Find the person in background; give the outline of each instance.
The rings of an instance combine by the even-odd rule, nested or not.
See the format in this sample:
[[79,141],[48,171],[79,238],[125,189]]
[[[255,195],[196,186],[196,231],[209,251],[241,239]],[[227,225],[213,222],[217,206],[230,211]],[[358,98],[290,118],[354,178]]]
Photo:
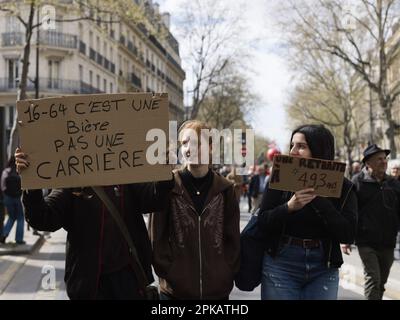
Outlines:
[[[316,196],[314,188],[308,188],[295,192],[288,192],[271,189],[267,186],[263,196],[258,219],[259,229],[265,234],[265,252],[263,264],[261,287],[261,299],[266,300],[332,300],[337,299],[339,280],[338,268],[343,264],[340,243],[352,243],[355,237],[357,222],[357,199],[351,182],[345,178],[339,199]],[[290,155],[306,158],[317,158],[327,160],[334,160],[334,137],[328,129],[321,125],[303,125],[293,131],[290,143]]]
[[400,160],[393,160],[390,164],[390,175],[400,181]]
[[351,178],[353,177],[360,172],[361,172],[362,168],[361,163],[358,161],[354,161],[351,166]]
[[16,169],[15,159],[13,155],[9,160],[7,166],[3,171],[1,177],[1,189],[4,197],[3,201],[8,213],[8,219],[3,229],[2,233],[0,237],[0,243],[4,244],[16,220],[17,224],[15,238],[15,242],[18,244],[25,244],[24,237],[24,214],[23,207],[21,201],[22,190],[21,189],[21,179]]
[[[390,175],[396,179],[400,181],[400,160],[394,160],[390,162]],[[396,260],[400,260],[400,229],[397,236],[397,255]]]
[[[355,243],[363,265],[365,281],[364,286],[364,291],[365,297],[369,300],[382,300],[385,289],[385,285],[387,281],[394,258],[394,249],[396,245],[396,239],[399,227],[400,207],[400,182],[396,179],[386,174],[387,166],[387,160],[390,150],[382,149],[375,144],[373,144],[364,149],[362,161],[365,165],[364,169],[352,179],[358,199],[358,229]],[[349,245],[343,245],[342,249],[344,253],[349,254],[351,250]]]
[[247,182],[246,191],[248,202],[248,213],[251,213],[252,211],[252,198],[250,190],[250,185],[252,177],[254,176],[256,167],[254,166],[250,166],[249,169],[247,177]]
[[236,198],[239,204],[240,204],[240,201],[242,193],[242,189],[243,179],[241,175],[236,174],[236,170],[234,167],[231,172],[228,174],[226,178],[233,183],[235,192]]
[[256,212],[256,211],[260,205],[263,193],[264,192],[267,180],[266,170],[265,166],[261,165],[257,166],[256,173],[250,180],[249,191],[252,201],[252,213]]

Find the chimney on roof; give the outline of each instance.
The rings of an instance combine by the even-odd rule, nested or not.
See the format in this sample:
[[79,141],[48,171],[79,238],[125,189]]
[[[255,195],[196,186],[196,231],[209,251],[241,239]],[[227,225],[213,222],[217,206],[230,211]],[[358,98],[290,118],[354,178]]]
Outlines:
[[169,30],[170,27],[170,13],[166,12],[165,11],[162,15],[162,18],[165,25]]

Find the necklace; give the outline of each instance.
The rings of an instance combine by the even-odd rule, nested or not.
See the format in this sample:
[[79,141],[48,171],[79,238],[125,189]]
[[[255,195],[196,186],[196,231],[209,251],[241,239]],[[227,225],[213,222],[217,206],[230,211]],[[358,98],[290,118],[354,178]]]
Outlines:
[[192,181],[192,179],[197,179],[193,177],[189,171],[186,179],[190,184],[193,189],[194,189],[196,195],[199,196],[200,196],[203,191],[204,190],[202,190],[207,183],[208,181],[208,179],[204,177],[205,178],[202,184],[201,184],[198,189]]
[[191,178],[188,179],[195,192],[195,193],[198,197],[201,193],[204,186],[207,182],[206,180],[204,183],[199,187],[201,188],[196,188],[195,184],[191,181]]

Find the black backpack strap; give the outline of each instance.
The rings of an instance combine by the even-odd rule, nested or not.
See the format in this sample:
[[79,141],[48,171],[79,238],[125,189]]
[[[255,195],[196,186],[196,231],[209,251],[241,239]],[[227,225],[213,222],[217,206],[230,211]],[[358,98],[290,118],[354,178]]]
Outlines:
[[102,201],[114,219],[120,230],[124,238],[128,245],[130,253],[133,259],[133,267],[141,288],[145,290],[149,282],[146,275],[138,256],[137,251],[134,245],[131,237],[126,225],[121,216],[118,210],[114,204],[107,195],[102,187],[92,187],[92,188],[96,194]]

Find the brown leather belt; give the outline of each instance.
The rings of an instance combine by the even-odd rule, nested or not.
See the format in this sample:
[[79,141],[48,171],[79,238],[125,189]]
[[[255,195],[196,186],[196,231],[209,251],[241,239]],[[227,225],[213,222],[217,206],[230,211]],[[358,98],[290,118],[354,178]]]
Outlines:
[[305,249],[319,248],[321,245],[321,241],[317,239],[304,239],[295,237],[287,236],[283,236],[282,239],[282,243],[292,245],[299,246]]

